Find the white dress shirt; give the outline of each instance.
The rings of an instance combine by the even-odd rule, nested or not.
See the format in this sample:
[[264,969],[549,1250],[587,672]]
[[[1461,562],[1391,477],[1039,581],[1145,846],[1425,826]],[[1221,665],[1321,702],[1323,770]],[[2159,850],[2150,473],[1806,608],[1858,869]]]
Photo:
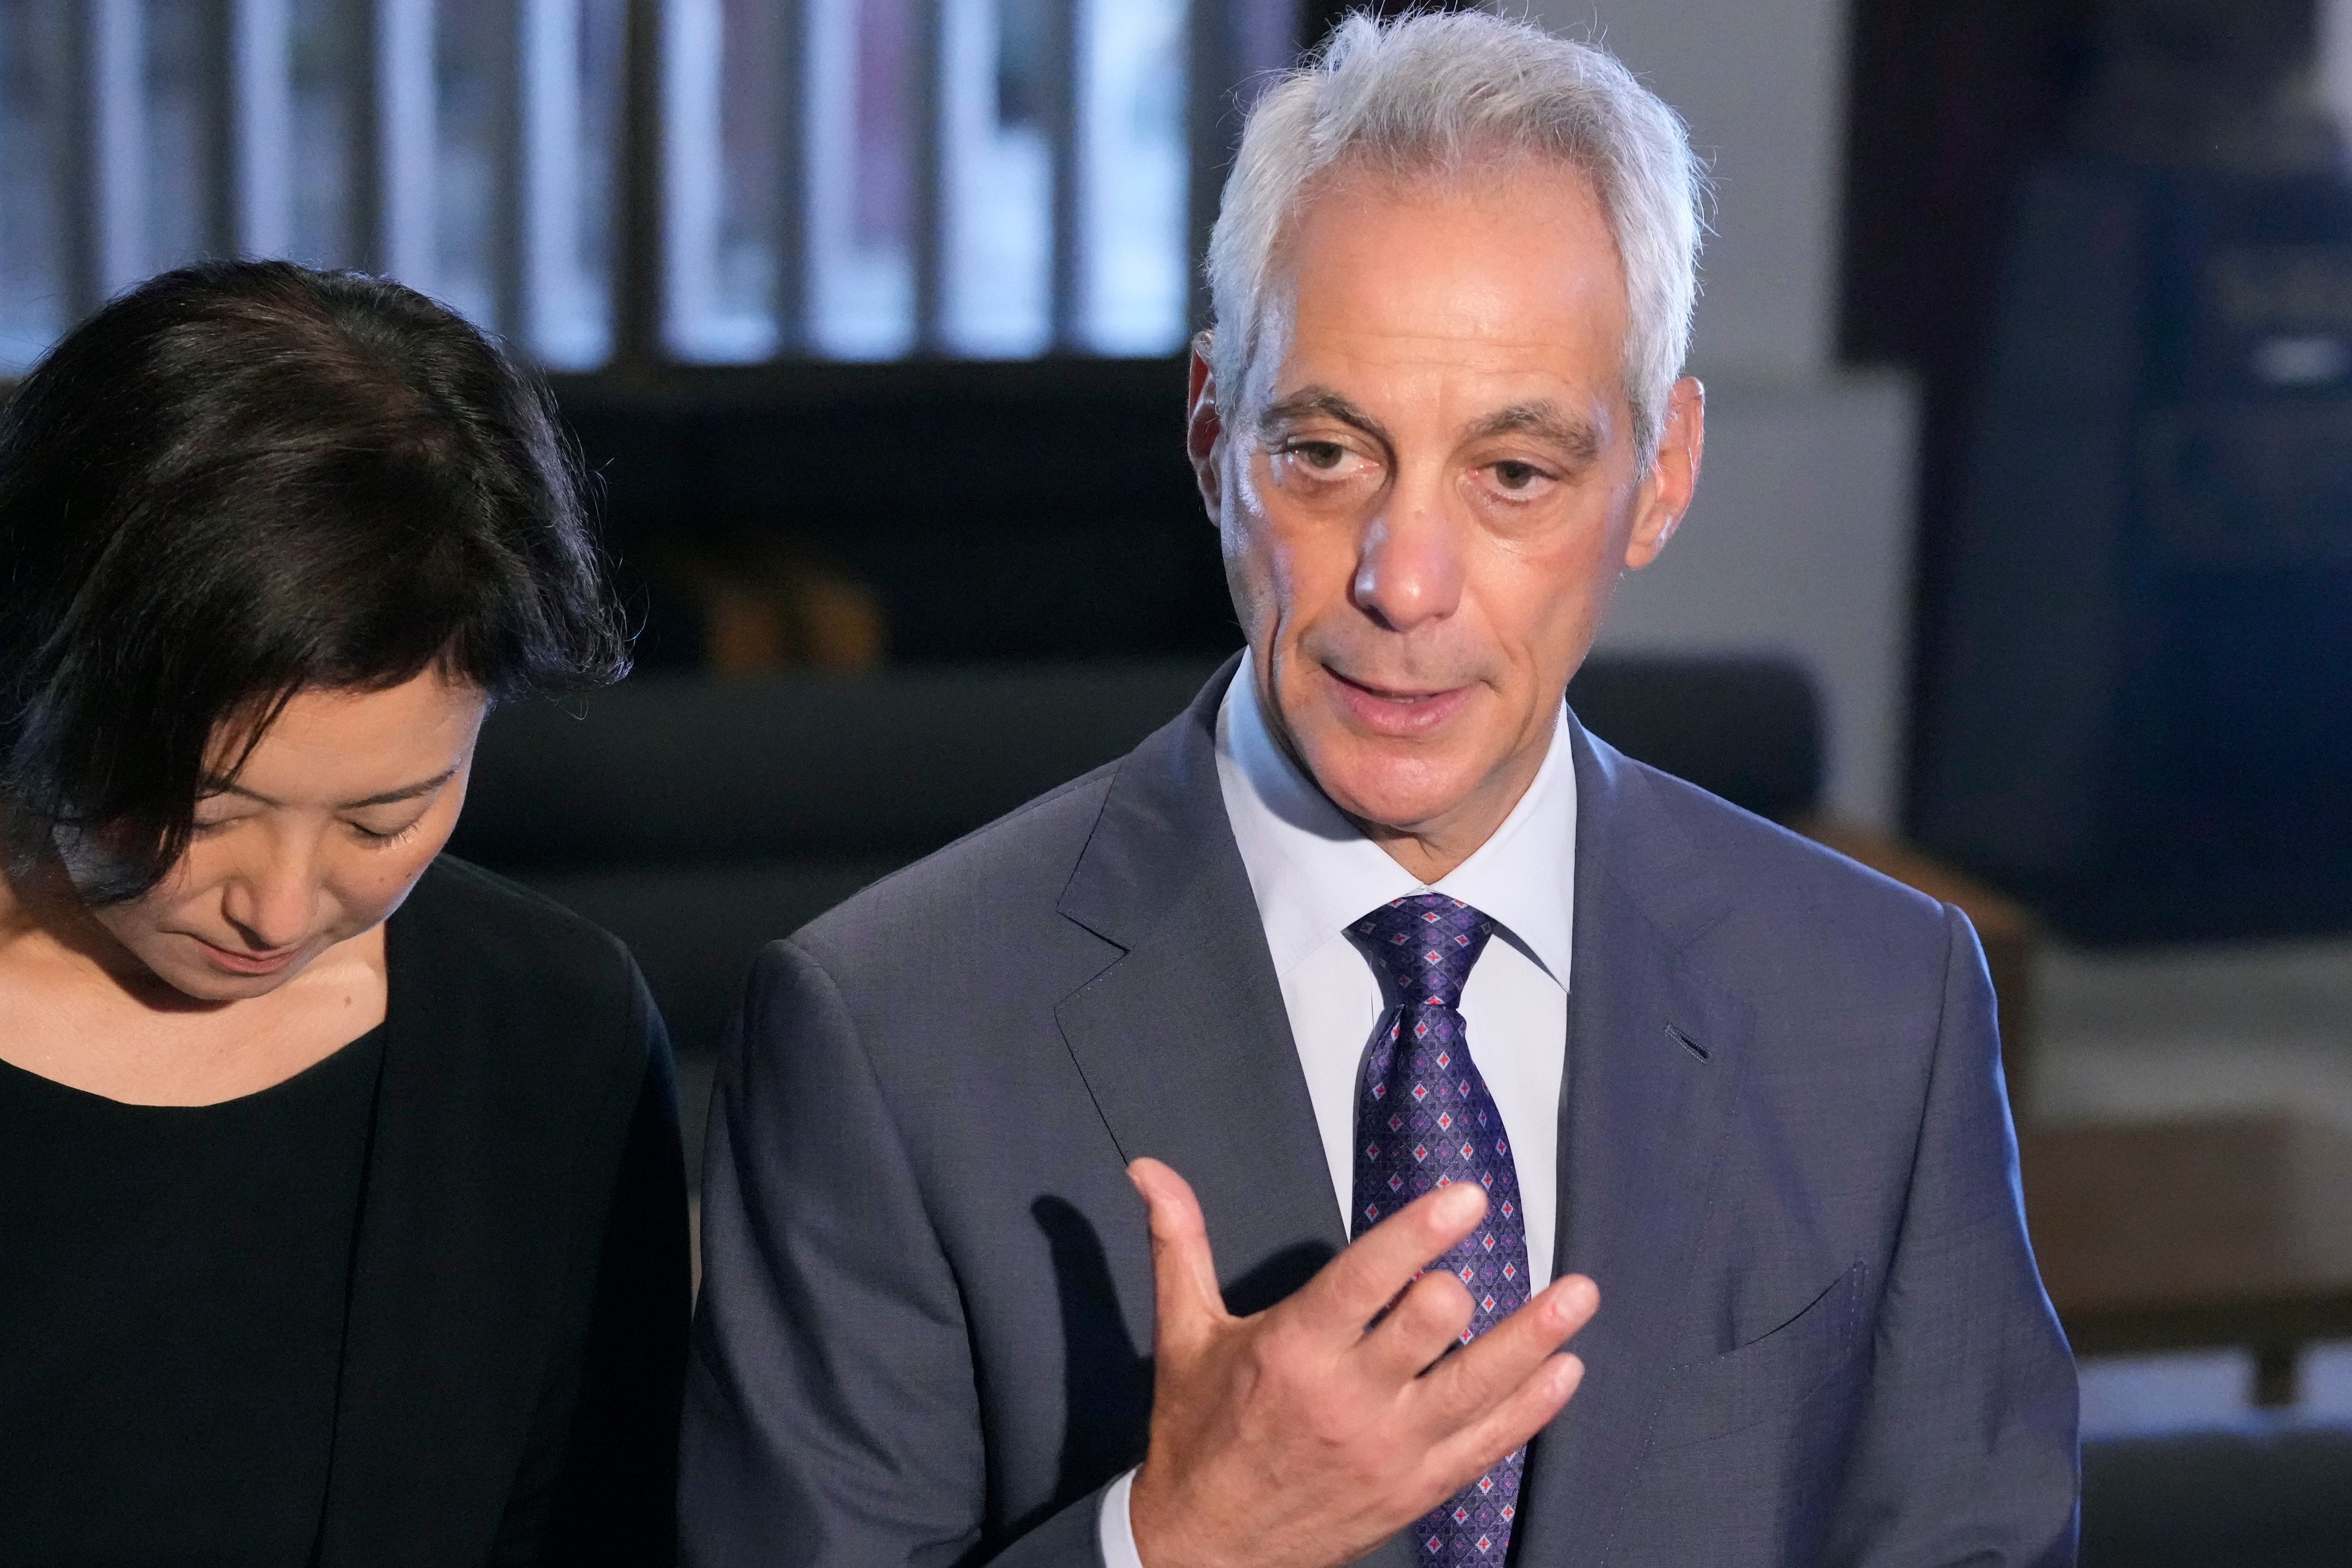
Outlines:
[[[1215,758],[1223,800],[1257,905],[1315,1114],[1345,1233],[1352,1236],[1356,1100],[1362,1059],[1385,1005],[1377,973],[1344,931],[1377,906],[1429,890],[1463,900],[1494,919],[1496,930],[1467,979],[1460,1004],[1467,1047],[1506,1123],[1521,1193],[1532,1291],[1550,1280],[1558,1200],[1557,1152],[1572,936],[1576,789],[1564,710],[1538,775],[1498,829],[1464,863],[1434,884],[1424,884],[1355,828],[1277,745],[1260,709],[1251,658],[1245,654],[1219,710]],[[1099,1535],[1108,1568],[1140,1568],[1127,1512],[1131,1470],[1105,1493]]]

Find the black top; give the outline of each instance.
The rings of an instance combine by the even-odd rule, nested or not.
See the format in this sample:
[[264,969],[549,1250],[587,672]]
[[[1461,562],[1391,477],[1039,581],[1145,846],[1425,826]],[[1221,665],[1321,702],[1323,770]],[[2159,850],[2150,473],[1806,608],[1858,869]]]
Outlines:
[[379,1028],[286,1082],[238,1100],[196,1108],[123,1105],[0,1063],[0,1194],[6,1194],[0,1285],[0,1536],[10,1562],[49,1564],[211,1563],[295,1568],[308,1560],[321,1521],[353,1237],[383,1036]]
[[[668,1043],[635,964],[618,942],[547,900],[444,856],[387,924],[388,1016],[375,1035],[261,1096],[194,1111],[114,1106],[19,1073],[0,1096],[0,1256],[35,1246],[80,1280],[50,1284],[58,1298],[169,1334],[192,1334],[245,1306],[285,1325],[263,1388],[238,1386],[230,1361],[189,1374],[222,1412],[275,1406],[284,1429],[267,1434],[268,1476],[226,1454],[236,1434],[206,1418],[176,1447],[159,1432],[147,1457],[180,1473],[140,1477],[137,1491],[110,1495],[104,1549],[129,1542],[138,1563],[316,1562],[322,1568],[476,1568],[483,1563],[664,1563],[674,1553],[675,1442],[689,1292],[685,1194]],[[112,1259],[136,1247],[103,1223],[154,1225],[108,1197],[83,1197],[92,1233],[58,1237],[61,1182],[39,1176],[48,1211],[30,1214],[16,1194],[27,1141],[87,1169],[96,1158],[59,1147],[111,1117],[262,1117],[304,1144],[267,1153],[265,1169],[210,1178],[250,1183],[244,1236],[219,1230],[220,1211],[175,1193],[169,1225],[184,1239],[210,1214],[217,1256]],[[0,1300],[0,1407],[34,1386],[49,1412],[0,1412],[0,1441],[72,1429],[71,1403],[135,1375],[118,1369],[53,1382],[55,1361],[16,1338],[24,1305]],[[17,1510],[52,1531],[72,1526],[74,1510],[24,1500],[15,1456],[0,1452],[0,1563],[40,1563],[18,1548]],[[103,1303],[100,1278],[163,1266],[180,1270],[151,1303]],[[280,1247],[276,1280],[242,1278],[220,1263]],[[100,1324],[71,1324],[52,1342],[90,1357]],[[240,1325],[212,1353],[242,1357],[255,1347]],[[320,1190],[293,1194],[274,1175],[314,1172]],[[171,1509],[207,1490],[205,1518],[183,1521]],[[160,1148],[131,1155],[153,1174],[176,1156]],[[151,1386],[135,1394],[151,1413],[178,1395]],[[224,1469],[248,1496],[224,1506]],[[141,1497],[156,1500],[152,1521],[131,1517]],[[0,1261],[11,1295],[17,1268]]]

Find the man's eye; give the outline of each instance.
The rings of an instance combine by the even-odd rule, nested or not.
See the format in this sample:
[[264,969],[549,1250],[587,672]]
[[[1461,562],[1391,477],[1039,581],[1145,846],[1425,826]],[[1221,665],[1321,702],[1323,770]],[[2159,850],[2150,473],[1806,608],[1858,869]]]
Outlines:
[[1493,465],[1492,470],[1499,485],[1507,490],[1523,490],[1545,477],[1541,470],[1528,463],[1513,461],[1504,461]]
[[1283,475],[1304,486],[1314,487],[1318,493],[1339,487],[1359,484],[1373,468],[1373,460],[1344,442],[1332,440],[1292,439],[1283,443],[1272,452],[1276,483],[1283,482]]

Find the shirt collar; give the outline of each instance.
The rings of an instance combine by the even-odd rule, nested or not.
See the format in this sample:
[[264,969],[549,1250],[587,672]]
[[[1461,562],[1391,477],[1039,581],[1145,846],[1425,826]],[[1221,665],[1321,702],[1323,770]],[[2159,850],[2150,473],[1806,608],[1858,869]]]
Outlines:
[[1223,798],[1255,895],[1277,974],[1286,973],[1370,910],[1396,899],[1432,889],[1470,903],[1495,920],[1502,931],[1566,988],[1572,944],[1576,786],[1564,705],[1538,775],[1496,833],[1459,868],[1433,886],[1422,884],[1349,821],[1276,743],[1259,704],[1251,655],[1245,653],[1220,706],[1216,732],[1216,759]]

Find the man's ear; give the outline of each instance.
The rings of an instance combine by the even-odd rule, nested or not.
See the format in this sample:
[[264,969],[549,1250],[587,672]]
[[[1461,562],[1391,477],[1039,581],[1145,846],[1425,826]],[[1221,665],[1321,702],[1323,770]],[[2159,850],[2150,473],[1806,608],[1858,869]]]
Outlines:
[[1213,332],[1205,330],[1195,336],[1191,345],[1188,377],[1186,446],[1196,480],[1212,522],[1222,519],[1222,460],[1224,433],[1217,401],[1217,387],[1210,361]]
[[1636,571],[1654,561],[1676,530],[1691,504],[1702,463],[1705,434],[1705,392],[1696,379],[1684,376],[1673,387],[1654,466],[1642,483],[1623,564]]

